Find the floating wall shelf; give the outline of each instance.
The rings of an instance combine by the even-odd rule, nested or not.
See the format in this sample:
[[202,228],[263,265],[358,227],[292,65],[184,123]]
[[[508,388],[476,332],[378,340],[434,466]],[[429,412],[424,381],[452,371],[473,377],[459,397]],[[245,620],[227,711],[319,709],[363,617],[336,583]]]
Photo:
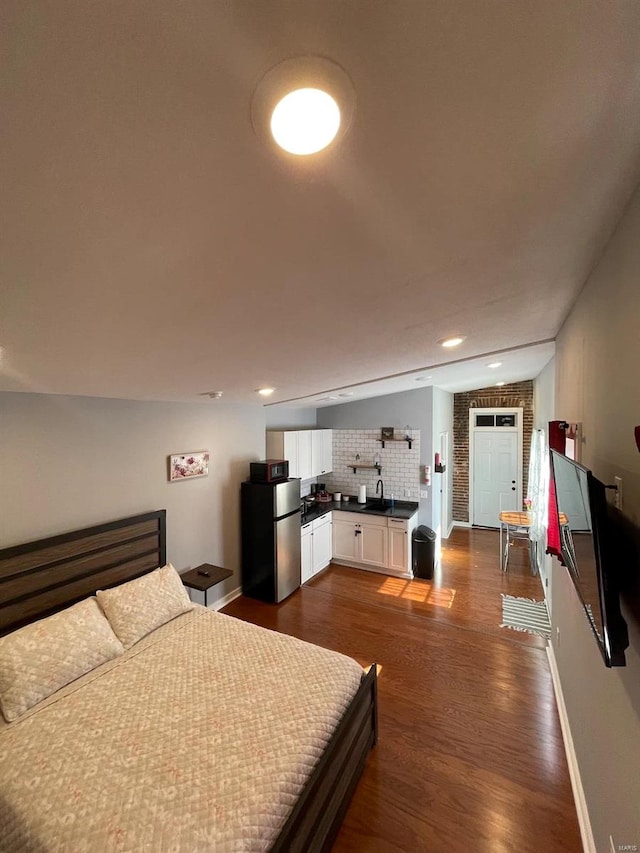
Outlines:
[[411,449],[412,447],[412,438],[408,437],[395,437],[391,438],[381,438],[375,439],[381,443],[383,449],[386,442],[405,442],[408,444],[408,448]]
[[348,466],[353,470],[354,474],[359,470],[366,469],[373,469],[377,470],[379,476],[382,468],[381,464],[376,464],[370,465],[355,463]]

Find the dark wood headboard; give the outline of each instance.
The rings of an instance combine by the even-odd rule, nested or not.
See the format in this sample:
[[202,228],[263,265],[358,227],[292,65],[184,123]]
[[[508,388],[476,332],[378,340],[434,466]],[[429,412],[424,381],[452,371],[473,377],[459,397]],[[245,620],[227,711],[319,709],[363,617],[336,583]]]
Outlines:
[[166,563],[166,510],[162,509],[0,550],[0,635],[57,611],[92,594],[97,590],[113,586],[144,574]]

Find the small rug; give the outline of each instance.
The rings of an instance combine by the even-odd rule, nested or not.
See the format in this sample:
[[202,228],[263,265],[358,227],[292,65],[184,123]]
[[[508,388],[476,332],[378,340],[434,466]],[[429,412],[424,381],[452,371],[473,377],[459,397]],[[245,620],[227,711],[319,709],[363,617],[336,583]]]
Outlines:
[[502,593],[502,623],[499,627],[506,627],[518,631],[541,635],[548,639],[551,634],[551,628],[545,602],[510,596]]

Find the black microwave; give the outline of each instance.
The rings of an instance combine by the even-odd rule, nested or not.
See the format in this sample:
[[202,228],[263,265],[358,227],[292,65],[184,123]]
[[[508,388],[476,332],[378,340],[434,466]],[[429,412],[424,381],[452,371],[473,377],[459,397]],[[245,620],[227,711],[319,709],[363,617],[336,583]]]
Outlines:
[[271,483],[286,480],[289,475],[289,462],[286,460],[279,460],[270,459],[262,461],[250,463],[250,482],[255,483]]

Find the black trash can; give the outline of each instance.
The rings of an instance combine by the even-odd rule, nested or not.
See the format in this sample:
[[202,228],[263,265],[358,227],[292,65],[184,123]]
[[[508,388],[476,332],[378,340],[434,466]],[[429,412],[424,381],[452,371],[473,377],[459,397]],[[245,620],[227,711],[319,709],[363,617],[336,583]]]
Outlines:
[[425,579],[432,579],[434,574],[436,538],[436,533],[431,529],[424,525],[420,525],[414,531],[412,535],[412,568],[414,577]]

